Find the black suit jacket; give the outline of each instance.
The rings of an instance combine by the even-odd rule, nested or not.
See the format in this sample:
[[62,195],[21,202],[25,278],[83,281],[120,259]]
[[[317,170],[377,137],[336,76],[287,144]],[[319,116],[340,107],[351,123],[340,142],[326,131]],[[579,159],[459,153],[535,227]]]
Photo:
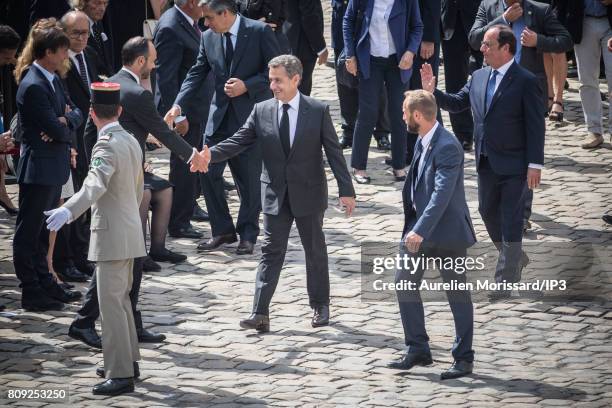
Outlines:
[[[66,96],[61,81],[57,78],[56,83],[60,89],[55,90],[40,70],[35,66],[31,66],[20,83],[17,93],[17,103],[20,122],[23,134],[21,146],[22,152],[17,171],[19,184],[62,185],[68,180],[70,159],[69,149],[73,139],[72,134],[81,123],[83,119],[81,112],[76,106],[72,105]],[[48,143],[42,140],[41,133],[45,133],[52,140]],[[61,123],[58,118],[64,116],[67,121],[67,126]],[[72,112],[65,114],[66,105],[70,105]]]
[[[584,0],[555,0],[554,4],[556,8],[559,19],[566,26],[572,37],[573,41],[577,44],[581,42],[584,16]],[[607,14],[609,23],[612,28],[612,6],[607,6]]]
[[[189,70],[196,62],[200,44],[200,37],[184,16],[173,6],[160,17],[154,36],[154,42],[157,52],[156,75],[157,88],[155,98],[159,112],[163,115],[171,108],[179,92],[182,83],[185,79]],[[201,90],[194,94],[192,98],[185,101],[183,108],[188,114],[189,122],[200,122],[206,119],[204,116],[207,111],[208,100],[206,93]]]
[[[103,70],[99,73],[107,77],[113,75],[115,72],[114,66],[113,43],[110,37],[110,31],[105,30],[101,21],[95,24],[97,24],[101,31],[105,33],[102,37],[103,37],[103,42],[102,47],[98,46],[97,42],[96,42],[92,33],[90,31],[90,34],[87,45],[96,51],[99,59],[102,63]],[[106,41],[104,41],[104,36],[106,36]]]
[[31,0],[29,17],[30,25],[33,25],[38,19],[54,17],[59,20],[65,13],[71,9],[71,7],[68,0]]
[[[170,129],[156,110],[151,92],[140,86],[132,75],[124,70],[121,70],[106,81],[120,84],[120,103],[123,109],[119,121],[122,127],[134,136],[138,141],[142,150],[144,159],[146,138],[150,133],[182,160],[186,162],[192,155],[193,149],[183,138]],[[97,139],[97,129],[90,119],[85,130],[85,141],[89,160],[92,149]]]
[[316,59],[317,53],[327,47],[323,33],[324,28],[323,15],[321,0],[293,0],[288,2],[287,7],[287,18],[283,26],[283,31],[288,38],[292,54],[301,59]]
[[[226,69],[221,34],[208,30],[202,34],[199,53],[196,64],[190,69],[177,97],[175,103],[181,107],[187,115],[191,114],[188,108],[191,100],[202,90],[209,72],[213,72],[215,84],[215,92],[213,96],[205,132],[205,137],[210,137],[216,132],[224,118],[230,105],[234,112],[236,119],[227,125],[231,134],[242,125],[250,113],[255,103],[268,99],[272,95],[269,88],[268,67],[268,62],[280,53],[278,43],[270,27],[261,22],[241,17],[235,49],[230,71]],[[224,86],[227,80],[232,77],[239,78],[245,83],[247,90],[245,94],[232,98],[228,97],[224,91]]]
[[[562,53],[571,49],[573,44],[570,34],[560,23],[556,17],[551,6],[543,3],[539,3],[531,0],[523,0],[523,17],[526,26],[538,34],[537,47],[522,47],[520,65],[541,77],[545,75],[543,59],[543,53]],[[505,9],[505,0],[483,0],[478,11],[475,22],[469,34],[469,41],[472,48],[479,49],[485,33],[489,28],[496,24],[504,24],[503,14]]]
[[481,1],[482,0],[441,0],[441,22],[444,39],[450,39],[454,33],[456,24],[462,24],[466,33],[469,33],[474,23],[476,14]]
[[328,204],[327,180],[323,163],[323,149],[338,184],[340,197],[354,197],[355,193],[347,166],[329,112],[329,107],[325,104],[305,95],[301,95],[295,136],[289,155],[285,155],[279,136],[278,111],[278,100],[273,98],[255,105],[247,121],[234,135],[211,148],[212,162],[224,161],[238,154],[258,142],[261,146],[263,161],[261,180],[262,209],[265,214],[277,215],[287,195],[292,214],[296,217],[301,217],[324,211]]
[[441,0],[419,0],[420,13],[424,28],[423,32],[422,41],[431,42],[438,44],[441,42],[440,22],[441,22]]

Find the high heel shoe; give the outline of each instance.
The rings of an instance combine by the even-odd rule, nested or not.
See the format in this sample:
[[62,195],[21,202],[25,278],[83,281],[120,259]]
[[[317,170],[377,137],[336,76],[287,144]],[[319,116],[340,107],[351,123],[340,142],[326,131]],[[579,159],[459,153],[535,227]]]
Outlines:
[[552,107],[549,113],[548,119],[551,121],[556,122],[563,122],[564,114],[564,107],[562,103],[557,101],[555,101],[552,106],[555,107],[553,106],[558,105],[561,107],[561,111],[556,111],[552,110]]
[[12,208],[7,205],[7,204],[0,200],[0,205],[8,214],[12,216],[16,216],[17,215],[19,211],[18,208]]

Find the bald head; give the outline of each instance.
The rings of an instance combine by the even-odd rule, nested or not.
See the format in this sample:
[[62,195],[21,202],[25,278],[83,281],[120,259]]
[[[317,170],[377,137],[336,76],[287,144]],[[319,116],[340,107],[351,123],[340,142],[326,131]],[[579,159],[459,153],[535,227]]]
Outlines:
[[89,20],[86,14],[81,11],[76,10],[74,11],[69,11],[62,17],[61,22],[63,28],[70,40],[70,48],[74,53],[79,53],[85,49],[89,36],[90,31]]

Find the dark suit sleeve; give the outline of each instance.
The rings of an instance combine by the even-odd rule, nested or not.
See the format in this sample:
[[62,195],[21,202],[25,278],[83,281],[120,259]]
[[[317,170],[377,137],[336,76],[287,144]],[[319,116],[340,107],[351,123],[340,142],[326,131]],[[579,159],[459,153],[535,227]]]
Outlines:
[[563,53],[569,50],[573,47],[573,42],[570,34],[558,20],[554,14],[551,7],[547,7],[545,12],[544,21],[543,33],[538,33],[536,47],[538,52],[553,53]]
[[[345,47],[344,48],[347,59],[356,56],[356,41],[354,41],[355,33],[355,29],[356,19],[358,11],[359,0],[349,0],[344,16],[343,21],[342,27],[344,43]],[[361,33],[357,33],[358,36]]]
[[527,155],[527,162],[530,163],[544,165],[544,145],[545,127],[544,108],[542,104],[534,104],[533,101],[542,100],[542,91],[537,77],[530,77],[527,82],[524,89],[522,102],[525,128]]
[[343,155],[333,123],[330,114],[328,105],[326,106],[322,116],[321,133],[321,140],[327,159],[338,185],[340,197],[355,197],[355,192],[345,159]]
[[257,116],[257,105],[255,105],[246,121],[236,133],[224,141],[217,144],[210,149],[211,155],[211,163],[215,163],[227,160],[237,155],[257,142],[256,126]]
[[422,41],[428,42],[439,43],[441,40],[440,36],[441,28],[440,30],[441,12],[441,0],[420,0],[419,2],[421,6],[421,19],[424,27]]
[[323,34],[324,27],[323,18],[323,12],[320,0],[298,0],[298,5],[302,29],[313,52],[317,53],[326,48],[326,43]]
[[266,25],[260,38],[260,52],[262,53],[265,64],[265,68],[263,72],[260,72],[253,76],[243,80],[244,83],[247,89],[248,96],[252,99],[257,98],[262,92],[266,92],[269,90],[268,63],[269,61],[280,54],[279,45],[274,33],[270,27]]
[[487,22],[487,11],[485,2],[483,1],[480,5],[477,12],[474,24],[471,29],[468,36],[469,42],[471,47],[476,50],[480,50],[481,43],[487,30],[494,25],[498,24],[502,24],[507,25],[502,15],[501,15],[490,22]]
[[147,90],[143,90],[138,97],[138,102],[134,105],[137,109],[133,109],[131,113],[138,124],[144,128],[147,132],[151,134],[169,149],[173,153],[177,155],[182,161],[187,162],[193,153],[193,148],[181,137],[169,128],[155,108],[153,95]]
[[154,44],[157,51],[157,61],[156,68],[158,81],[157,82],[161,96],[160,107],[160,113],[165,114],[171,107],[179,92],[181,84],[179,80],[178,75],[182,59],[183,48],[174,31],[169,27],[162,27],[155,35]]
[[92,152],[93,148],[97,141],[97,129],[91,118],[92,117],[88,117],[85,127],[84,134],[83,138],[87,162],[88,164],[91,162]]
[[437,89],[434,90],[434,94],[437,103],[440,109],[448,111],[450,113],[458,113],[466,110],[471,107],[470,95],[470,91],[472,78],[470,78],[464,87],[459,92],[454,94],[446,93]]
[[24,113],[31,117],[35,118],[42,131],[50,138],[56,142],[71,143],[72,139],[69,128],[58,120],[53,107],[49,100],[48,92],[45,92],[42,86],[32,85],[27,88],[24,98],[28,103],[23,104]]
[[[175,105],[179,105],[183,108],[188,105],[183,101],[187,101],[193,98],[195,93],[202,91],[205,81],[211,69],[207,56],[204,44],[204,37],[201,37],[199,53],[195,65],[192,66],[187,75],[180,88],[180,90],[174,102]],[[183,115],[188,115],[189,113],[182,111]]]

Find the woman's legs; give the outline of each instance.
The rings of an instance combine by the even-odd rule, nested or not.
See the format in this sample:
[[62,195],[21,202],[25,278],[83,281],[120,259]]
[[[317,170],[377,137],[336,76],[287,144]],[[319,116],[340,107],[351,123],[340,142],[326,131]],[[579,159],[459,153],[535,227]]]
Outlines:
[[139,209],[143,231],[143,238],[146,242],[146,231],[148,217],[149,207],[150,209],[151,198],[152,194],[150,189],[145,189]]
[[159,253],[165,250],[165,243],[172,206],[172,187],[165,188],[167,189],[152,192],[151,205],[152,209],[151,226],[150,253]]
[[563,96],[564,88],[567,77],[567,59],[565,53],[559,53],[555,54],[552,54],[553,68],[553,76],[554,98],[554,102],[557,102],[553,106],[551,110],[553,112],[563,112]]

